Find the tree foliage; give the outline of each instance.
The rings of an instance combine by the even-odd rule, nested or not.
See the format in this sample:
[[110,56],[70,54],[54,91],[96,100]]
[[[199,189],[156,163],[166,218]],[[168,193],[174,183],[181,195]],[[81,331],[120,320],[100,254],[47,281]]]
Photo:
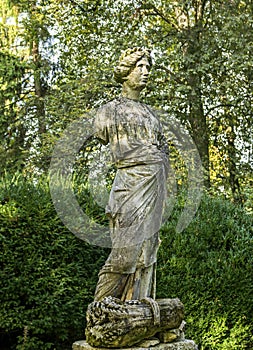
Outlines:
[[[250,0],[221,2],[212,0],[167,2],[162,0],[138,1],[98,1],[56,0],[9,2],[2,0],[3,7],[1,39],[6,48],[0,51],[6,67],[1,69],[3,107],[1,129],[13,129],[11,140],[8,134],[3,133],[3,152],[18,165],[22,164],[30,171],[34,169],[42,170],[47,168],[54,143],[68,123],[92,108],[96,108],[119,93],[119,87],[112,79],[112,70],[121,51],[132,46],[146,46],[153,50],[155,63],[149,84],[143,98],[148,103],[164,109],[187,126],[199,151],[205,171],[205,185],[241,203],[246,203],[252,183],[252,63],[251,57],[252,39],[252,5]],[[10,30],[9,24],[12,19],[17,24]],[[11,69],[16,64],[21,65],[20,69]],[[9,164],[2,155],[6,168]],[[7,26],[9,34],[5,37]],[[15,53],[12,46],[15,41]]]

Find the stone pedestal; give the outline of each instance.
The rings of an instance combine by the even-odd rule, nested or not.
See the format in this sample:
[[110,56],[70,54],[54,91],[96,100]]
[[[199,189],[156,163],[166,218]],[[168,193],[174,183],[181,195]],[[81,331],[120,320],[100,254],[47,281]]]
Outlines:
[[86,340],[78,341],[73,344],[73,350],[144,350],[148,349],[153,350],[198,350],[197,345],[191,340],[186,340],[184,336],[184,330],[186,323],[184,320],[184,307],[180,300],[176,298],[172,299],[162,299],[154,300],[150,298],[145,298],[141,300],[130,300],[122,302],[121,300],[111,297],[107,297],[100,301],[91,303],[88,307],[87,314],[87,324],[85,332]]
[[[190,340],[181,340],[183,341],[178,341],[171,343],[160,343],[154,346],[146,347],[141,347],[135,346],[127,348],[124,348],[124,350],[148,350],[146,349],[155,350],[198,350],[198,348],[194,341]],[[86,341],[82,340],[83,341],[76,341],[73,345],[72,350],[107,350],[109,349],[103,348],[95,348],[89,345]],[[119,349],[114,348],[116,349],[110,349],[113,350],[123,350],[118,348]]]

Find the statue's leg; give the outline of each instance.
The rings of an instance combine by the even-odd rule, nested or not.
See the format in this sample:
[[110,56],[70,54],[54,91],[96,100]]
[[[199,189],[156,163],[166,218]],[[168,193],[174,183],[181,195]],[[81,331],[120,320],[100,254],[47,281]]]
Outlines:
[[150,297],[155,299],[155,264],[150,266],[142,269],[136,269],[135,273],[130,274],[126,274],[111,272],[107,270],[106,265],[103,267],[99,274],[99,278],[96,289],[94,299],[96,301],[100,301],[104,298],[110,296],[115,297],[122,300],[121,301],[142,299],[146,297]]
[[[155,285],[156,263],[150,264],[150,255],[156,255],[159,242],[158,233],[147,240],[136,245],[126,244],[125,246],[113,247],[109,256],[99,274],[99,278],[96,289],[94,299],[96,301],[100,301],[104,298],[110,296],[117,298],[123,301],[130,300],[139,300],[148,297],[155,299]],[[120,215],[115,215],[113,219],[109,215],[111,235],[113,242],[117,244],[123,240],[124,236],[120,230]],[[133,232],[137,234],[134,230],[129,237],[133,236]]]
[[99,279],[97,284],[95,293],[94,298],[95,301],[100,301],[104,298],[110,296],[112,296],[121,299],[124,289],[127,283],[127,281],[131,275],[112,272],[110,272],[106,271],[106,267],[103,267],[99,274]]
[[152,265],[141,270],[141,280],[140,287],[139,298],[137,299],[142,299],[146,297],[150,297],[153,299],[155,299],[156,293],[156,263],[152,264]]
[[156,280],[155,281],[156,274],[156,264],[153,264],[149,266],[144,268],[137,268],[136,271],[133,276],[132,287],[128,292],[124,300],[140,300],[146,297],[150,297],[154,299],[155,299],[155,292]]

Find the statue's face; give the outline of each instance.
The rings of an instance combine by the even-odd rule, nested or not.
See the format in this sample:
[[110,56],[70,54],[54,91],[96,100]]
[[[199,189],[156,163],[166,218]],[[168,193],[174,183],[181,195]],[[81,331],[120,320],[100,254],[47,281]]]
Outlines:
[[150,70],[150,65],[148,59],[144,56],[142,59],[137,62],[135,67],[127,77],[124,83],[125,84],[129,87],[134,90],[141,90],[145,87],[147,83]]

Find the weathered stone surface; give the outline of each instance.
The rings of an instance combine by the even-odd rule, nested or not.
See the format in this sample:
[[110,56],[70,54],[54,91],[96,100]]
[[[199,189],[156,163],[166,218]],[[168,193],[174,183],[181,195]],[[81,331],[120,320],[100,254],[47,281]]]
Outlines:
[[145,349],[152,347],[153,347],[159,344],[160,342],[160,340],[159,339],[155,337],[151,337],[151,338],[144,340],[141,342],[137,344],[139,348],[147,348]]
[[161,225],[167,190],[167,176],[169,167],[168,160],[168,144],[163,135],[162,126],[157,113],[147,105],[138,101],[140,93],[146,86],[152,62],[150,50],[138,47],[126,50],[121,56],[118,64],[114,71],[116,80],[122,84],[122,96],[105,104],[98,109],[94,122],[94,136],[103,144],[108,144],[114,165],[117,169],[106,208],[106,212],[109,222],[111,241],[111,253],[99,273],[99,277],[94,297],[94,301],[101,301],[106,297],[113,296],[123,301],[141,299],[148,297],[155,299],[155,278],[157,254],[159,243],[159,232]]
[[[150,51],[142,48],[127,49],[121,56],[118,65],[114,71],[116,81],[122,84],[122,96],[104,105],[97,111],[94,123],[94,136],[100,140],[102,144],[109,144],[113,162],[117,169],[106,208],[106,212],[110,222],[111,253],[99,273],[99,278],[94,297],[94,302],[89,305],[87,313],[86,341],[77,342],[73,344],[73,350],[87,349],[120,349],[125,348],[134,349],[177,350],[197,350],[196,343],[183,339],[183,327],[184,308],[179,299],[170,299],[156,300],[155,282],[157,253],[159,245],[159,233],[167,191],[167,179],[169,167],[168,160],[168,144],[163,134],[162,126],[157,113],[147,105],[138,101],[140,92],[145,88],[152,63]],[[154,336],[158,336],[157,340],[149,340]]]
[[185,340],[184,330],[186,323],[185,321],[182,321],[181,326],[180,324],[179,328],[174,329],[170,329],[162,332],[157,333],[156,335],[159,339],[161,343],[168,343],[176,341],[181,341]]
[[[171,343],[166,343],[168,344],[161,343],[155,346],[149,348],[152,350],[198,350],[198,348],[194,341],[190,340],[182,340],[184,341],[180,341]],[[105,348],[94,348],[89,345],[86,341],[78,341],[73,344],[72,350],[105,350]],[[148,348],[139,347],[135,347],[125,348],[125,350],[145,350]],[[122,350],[119,348],[117,349],[113,349],[116,350]]]
[[163,343],[169,343],[179,339],[181,337],[181,333],[179,329],[175,329],[165,332],[161,332],[158,334],[159,340]]
[[87,325],[85,333],[87,342],[92,346],[110,348],[129,347],[139,343],[141,341],[155,335],[156,333],[172,329],[179,328],[182,323],[184,315],[184,310],[183,305],[179,299],[159,299],[155,301],[149,297],[142,300],[131,300],[124,302],[116,298],[108,297],[99,302],[94,302],[89,305],[87,312]]

